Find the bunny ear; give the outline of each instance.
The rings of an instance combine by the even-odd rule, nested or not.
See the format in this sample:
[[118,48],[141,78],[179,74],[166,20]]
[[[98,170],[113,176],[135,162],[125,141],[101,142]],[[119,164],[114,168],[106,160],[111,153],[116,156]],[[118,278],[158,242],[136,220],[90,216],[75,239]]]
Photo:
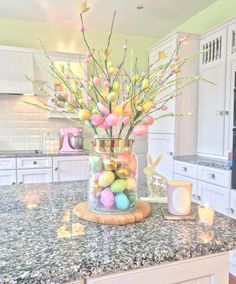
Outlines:
[[162,159],[163,156],[161,155],[159,155],[155,161],[153,166],[154,166],[155,169],[159,164]]
[[147,161],[148,165],[153,166],[153,161],[151,156],[148,152],[147,155]]

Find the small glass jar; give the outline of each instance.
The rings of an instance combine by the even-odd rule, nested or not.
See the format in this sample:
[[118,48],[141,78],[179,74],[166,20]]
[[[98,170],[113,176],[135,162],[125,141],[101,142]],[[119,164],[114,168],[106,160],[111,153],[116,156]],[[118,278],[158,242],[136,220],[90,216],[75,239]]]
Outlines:
[[97,213],[118,214],[126,213],[131,211],[135,208],[137,197],[137,159],[134,153],[132,153],[132,148],[133,140],[127,140],[120,138],[95,138],[92,142],[92,147],[89,159],[89,172],[88,195],[88,204],[90,211]]

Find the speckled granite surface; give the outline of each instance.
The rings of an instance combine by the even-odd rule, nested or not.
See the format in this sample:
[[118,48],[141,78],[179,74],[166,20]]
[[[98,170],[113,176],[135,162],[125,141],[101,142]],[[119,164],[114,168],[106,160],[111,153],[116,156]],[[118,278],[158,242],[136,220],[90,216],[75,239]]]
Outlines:
[[164,221],[161,215],[159,206],[155,205],[151,216],[143,222],[126,226],[99,225],[83,221],[73,215],[72,210],[75,204],[85,199],[87,182],[62,183],[42,184],[2,187],[0,193],[0,283],[65,283],[77,280],[82,276],[86,278],[135,269],[162,263],[222,252],[236,248],[236,221],[217,214],[214,225],[211,229],[206,229],[196,221]]
[[226,161],[223,161],[219,159],[212,159],[200,156],[191,156],[185,155],[187,156],[175,156],[174,159],[180,161],[184,162],[191,163],[208,167],[218,168],[219,169],[229,170],[232,169],[228,166]]
[[73,155],[79,156],[88,155],[88,152],[84,150],[85,151],[77,152],[52,152],[47,152],[39,151],[35,150],[37,151],[0,151],[0,158],[21,158],[26,157],[24,158],[31,157],[42,157],[61,156],[75,156]]

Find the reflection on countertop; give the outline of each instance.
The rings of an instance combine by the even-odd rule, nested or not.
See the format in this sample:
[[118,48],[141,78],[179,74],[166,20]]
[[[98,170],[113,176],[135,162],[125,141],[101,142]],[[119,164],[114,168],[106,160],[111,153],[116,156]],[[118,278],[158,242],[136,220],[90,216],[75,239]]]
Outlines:
[[189,163],[210,167],[226,170],[230,170],[232,168],[230,167],[229,167],[226,160],[216,159],[201,156],[193,155],[186,155],[184,156],[176,156],[175,155],[174,160],[176,160],[184,162]]
[[[39,283],[43,284],[50,283],[64,283],[78,281],[81,276],[85,278],[95,277],[111,273],[116,273],[149,266],[223,252],[236,248],[236,237],[235,233],[236,221],[217,213],[212,227],[206,228],[196,220],[192,221],[168,221],[163,219],[161,212],[162,205],[152,205],[152,215],[142,222],[125,226],[103,225],[87,222],[80,219],[73,214],[73,209],[76,204],[86,199],[87,191],[87,181],[80,182],[69,182],[7,186],[1,187],[0,195],[0,283]],[[143,196],[146,191],[146,185],[139,183],[139,194]]]

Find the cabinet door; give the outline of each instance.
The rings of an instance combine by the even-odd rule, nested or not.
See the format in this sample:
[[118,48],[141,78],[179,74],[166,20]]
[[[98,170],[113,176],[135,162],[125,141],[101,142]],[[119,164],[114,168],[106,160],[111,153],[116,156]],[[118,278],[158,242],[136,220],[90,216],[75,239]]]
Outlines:
[[38,169],[22,170],[18,170],[17,173],[17,177],[18,183],[22,184],[41,183],[52,182],[52,169],[50,168],[48,169]]
[[186,176],[180,175],[175,173],[174,175],[174,179],[176,180],[180,180],[190,182],[192,183],[192,201],[199,203],[199,197],[198,193],[197,180]]
[[64,181],[83,180],[87,180],[88,178],[88,156],[69,156],[65,157],[53,157],[53,181],[59,182],[60,181]]
[[[149,60],[151,67],[156,67],[160,66],[164,64],[167,64],[174,52],[177,46],[177,41],[176,36],[175,38],[171,38],[170,40],[164,42],[152,49],[149,55]],[[149,127],[149,133],[174,133],[175,131],[175,119],[172,117],[165,117],[167,118],[163,118],[160,120],[156,120],[154,124]],[[174,112],[175,110],[175,100],[172,100],[165,105],[169,108],[166,112]],[[174,85],[172,88],[168,88],[168,89],[156,95],[161,98],[166,95],[170,94],[175,89]],[[165,52],[167,56],[166,58],[159,60],[158,61],[159,56],[159,52]],[[158,117],[163,115],[164,113],[161,109],[160,111],[156,111],[153,115],[154,117]],[[172,79],[170,80],[173,80],[173,76]]]
[[173,165],[174,145],[174,135],[170,134],[149,134],[148,141],[148,151],[154,160],[155,159],[161,154],[163,156],[162,160],[156,169],[156,171],[168,179],[172,179],[173,177]]
[[16,183],[16,170],[9,170],[7,171],[0,171],[0,186],[7,185],[11,185]]
[[208,203],[218,212],[225,214],[228,212],[230,197],[230,189],[228,189],[200,181],[198,181],[198,192],[201,198],[201,200],[200,201],[204,203]]
[[198,121],[198,152],[202,154],[206,154],[218,156],[224,156],[224,138],[225,112],[225,92],[226,70],[226,28],[216,33],[212,34],[201,41],[201,50],[205,51],[200,60],[200,75],[204,78],[216,84],[214,85],[201,81],[199,83],[199,98]]

